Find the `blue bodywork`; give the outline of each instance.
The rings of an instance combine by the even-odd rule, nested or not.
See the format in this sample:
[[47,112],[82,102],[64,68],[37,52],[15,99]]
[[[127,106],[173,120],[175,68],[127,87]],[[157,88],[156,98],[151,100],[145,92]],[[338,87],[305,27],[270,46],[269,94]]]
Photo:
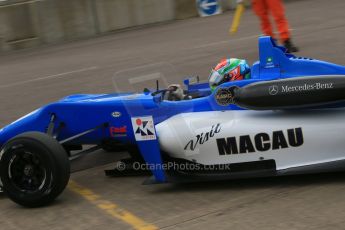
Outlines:
[[[136,144],[144,158],[148,163],[158,164],[162,163],[158,140],[144,141],[136,141],[131,122],[131,117],[152,116],[155,125],[177,114],[191,112],[230,110],[241,110],[237,105],[221,106],[216,103],[214,94],[210,90],[207,83],[187,84],[188,93],[196,93],[201,95],[195,99],[179,101],[167,101],[162,99],[162,93],[123,94],[79,95],[73,95],[43,107],[23,117],[0,130],[0,146],[15,136],[24,132],[32,131],[47,132],[53,114],[55,117],[54,121],[55,127],[53,134],[57,140],[61,141],[104,124],[108,125],[68,142],[69,145],[92,144],[97,145],[107,139],[114,139],[118,142],[132,144]],[[345,75],[345,67],[330,63],[308,58],[296,57],[290,54],[286,54],[284,48],[276,45],[270,37],[260,37],[259,42],[260,60],[253,64],[251,71],[252,79],[225,83],[221,87],[239,86],[240,87],[260,81],[266,81],[303,76],[328,75]],[[162,182],[166,180],[163,171],[158,169],[153,171],[157,181]],[[110,130],[112,126],[126,131],[124,135],[113,136]],[[113,116],[114,112],[118,116]]]

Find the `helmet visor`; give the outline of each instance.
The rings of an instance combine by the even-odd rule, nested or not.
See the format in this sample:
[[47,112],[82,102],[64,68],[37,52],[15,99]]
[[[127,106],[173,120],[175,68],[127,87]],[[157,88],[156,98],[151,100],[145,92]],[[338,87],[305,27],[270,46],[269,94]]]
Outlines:
[[219,85],[219,84],[222,80],[222,77],[217,71],[213,70],[210,75],[209,79],[209,83],[211,87],[215,87]]

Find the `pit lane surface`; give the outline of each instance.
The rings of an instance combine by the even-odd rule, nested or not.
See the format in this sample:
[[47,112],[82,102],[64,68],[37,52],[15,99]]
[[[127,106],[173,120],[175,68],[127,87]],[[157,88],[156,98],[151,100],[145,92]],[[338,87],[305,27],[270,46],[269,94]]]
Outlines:
[[[39,209],[26,209],[18,206],[3,196],[0,199],[0,229],[127,229],[281,229],[344,229],[345,221],[345,173],[244,180],[177,185],[168,184],[145,186],[140,184],[147,177],[108,178],[104,176],[103,169],[111,168],[114,164],[107,164],[123,157],[127,153],[115,154],[99,151],[74,161],[72,181],[66,190],[53,205]],[[187,75],[200,75],[201,79],[206,79],[211,67],[215,65],[219,59],[227,56],[245,58],[251,63],[257,59],[257,36],[260,32],[257,19],[249,10],[245,12],[239,33],[233,37],[229,37],[227,33],[232,15],[228,13],[219,16],[202,19],[198,18],[131,30],[88,40],[5,54],[0,57],[0,126],[4,125],[40,106],[70,94],[114,92],[116,77],[127,74],[134,75],[128,69],[141,66],[172,66],[174,74],[169,75],[168,82],[180,82]],[[301,49],[300,55],[326,60],[345,65],[345,25],[344,14],[345,2],[341,0],[307,0],[303,1],[289,1],[286,5],[294,40]]]

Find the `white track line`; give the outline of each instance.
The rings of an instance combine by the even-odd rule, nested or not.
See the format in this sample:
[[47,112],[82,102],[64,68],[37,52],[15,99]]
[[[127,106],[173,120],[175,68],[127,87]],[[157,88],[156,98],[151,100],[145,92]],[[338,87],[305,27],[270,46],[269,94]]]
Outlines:
[[76,73],[84,72],[97,69],[99,68],[96,66],[92,66],[94,67],[90,67],[76,70],[71,71],[48,76],[42,77],[37,78],[24,81],[14,83],[3,85],[0,86],[0,88],[6,88],[21,85],[25,84],[39,81],[44,80],[52,79],[57,78],[64,77],[67,75],[73,74]]

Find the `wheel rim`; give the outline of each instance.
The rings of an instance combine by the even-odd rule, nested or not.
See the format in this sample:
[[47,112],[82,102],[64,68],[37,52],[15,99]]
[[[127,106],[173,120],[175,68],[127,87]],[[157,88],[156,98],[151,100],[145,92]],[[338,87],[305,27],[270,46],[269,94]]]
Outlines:
[[34,153],[23,150],[15,150],[15,152],[10,160],[8,170],[8,176],[11,182],[11,184],[21,191],[27,193],[34,193],[41,190],[45,184],[46,178],[46,169],[45,169],[42,161],[38,155]]

